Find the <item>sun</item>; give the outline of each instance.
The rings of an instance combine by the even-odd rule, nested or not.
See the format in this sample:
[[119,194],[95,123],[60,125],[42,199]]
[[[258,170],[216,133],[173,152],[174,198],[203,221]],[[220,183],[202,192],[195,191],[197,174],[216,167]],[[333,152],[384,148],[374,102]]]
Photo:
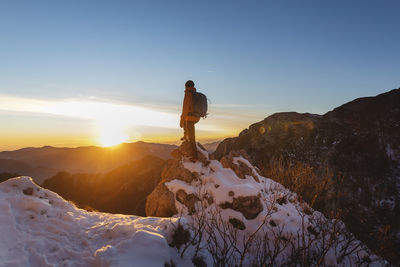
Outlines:
[[101,146],[106,147],[114,146],[122,143],[127,141],[128,140],[128,136],[125,132],[123,127],[115,126],[117,125],[105,125],[101,127],[100,134],[98,140]]

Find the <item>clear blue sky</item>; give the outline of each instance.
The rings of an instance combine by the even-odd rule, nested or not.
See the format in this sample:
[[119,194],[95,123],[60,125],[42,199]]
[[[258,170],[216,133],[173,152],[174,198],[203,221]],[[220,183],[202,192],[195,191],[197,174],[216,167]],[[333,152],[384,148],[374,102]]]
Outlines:
[[[400,86],[400,1],[174,1],[39,1],[2,0],[0,4],[0,95],[28,98],[57,100],[95,98],[135,105],[151,105],[160,109],[168,106],[178,114],[183,95],[183,84],[188,79],[193,79],[198,90],[205,92],[215,106],[220,108],[213,110],[233,114],[236,110],[243,115],[241,127],[255,122],[275,112],[290,111],[324,113],[337,106],[358,97],[374,95]],[[0,121],[6,121],[10,116],[17,120],[35,121],[35,115],[20,112],[0,111]],[[37,117],[37,122],[42,121],[44,117]]]

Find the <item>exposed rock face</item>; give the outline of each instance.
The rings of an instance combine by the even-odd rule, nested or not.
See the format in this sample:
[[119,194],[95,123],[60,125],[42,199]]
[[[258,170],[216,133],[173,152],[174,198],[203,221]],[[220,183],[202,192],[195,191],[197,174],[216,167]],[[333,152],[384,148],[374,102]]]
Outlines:
[[263,209],[260,199],[258,196],[248,196],[244,197],[240,196],[236,198],[233,198],[233,202],[227,202],[220,204],[221,209],[225,209],[229,208],[238,211],[242,213],[246,219],[253,219],[257,217],[257,216]]
[[190,183],[194,180],[198,179],[198,175],[197,173],[193,173],[188,170],[183,166],[182,161],[178,160],[168,160],[166,165],[163,170],[161,174],[161,182],[166,182],[170,181],[174,179],[177,179]]
[[[168,160],[161,174],[161,180],[159,184],[151,194],[147,197],[146,206],[146,216],[170,217],[176,214],[177,212],[175,205],[175,198],[182,204],[187,206],[190,212],[194,212],[194,204],[198,199],[192,194],[187,194],[183,191],[178,192],[176,196],[168,190],[164,183],[177,179],[183,181],[189,184],[199,179],[199,174],[195,172],[191,172],[183,166],[183,158],[190,156],[188,142],[183,142],[181,148],[171,152],[173,159]],[[202,154],[202,160],[206,157]]]
[[[184,142],[178,151],[172,151],[174,159],[168,160],[161,175],[161,181],[154,191],[148,196],[146,204],[146,216],[168,217],[177,214],[177,208],[174,201],[175,199],[187,208],[189,214],[196,213],[196,202],[200,201],[199,197],[192,193],[188,193],[181,189],[177,190],[175,194],[170,191],[166,185],[169,181],[177,180],[189,185],[200,181],[202,174],[195,171],[190,171],[184,166],[184,162],[188,162],[190,156],[188,143]],[[236,195],[232,190],[226,193],[233,200],[230,202],[218,203],[222,209],[231,209],[242,213],[245,218],[250,220],[256,218],[259,213],[263,210],[259,195],[241,196],[233,197]],[[258,181],[258,175],[254,169],[244,163],[244,158],[245,154],[235,153],[231,153],[220,162],[227,168],[231,168],[238,178],[245,179],[249,178]],[[198,144],[199,156],[199,164],[206,170],[212,172],[212,168],[207,167],[210,163],[208,157],[208,153]],[[203,197],[210,206],[215,203],[214,197],[210,195],[204,195]],[[236,227],[242,228],[237,222]],[[219,185],[214,188],[219,188]]]
[[[290,164],[300,162],[311,166],[317,173],[327,168],[333,172],[335,177],[344,176],[344,184],[334,184],[332,188],[340,188],[339,190],[346,193],[346,199],[341,199],[338,208],[344,209],[348,216],[344,218],[345,222],[358,237],[372,247],[376,244],[377,238],[382,235],[381,229],[389,229],[390,239],[395,250],[400,249],[400,100],[400,88],[377,96],[357,99],[341,106],[321,116],[307,113],[301,114],[293,112],[273,114],[262,121],[254,124],[240,133],[238,137],[225,139],[218,147],[212,156],[223,161],[225,157],[234,151],[244,150],[250,157],[251,162],[261,170],[261,174],[265,176],[269,173],[273,161],[283,159]],[[395,261],[400,262],[400,258],[395,256]],[[371,240],[370,231],[374,236]],[[231,166],[224,162],[224,166]]]
[[242,161],[236,161],[235,162],[234,157],[238,157],[240,156],[246,159],[250,158],[244,150],[239,150],[241,151],[231,151],[226,155],[221,158],[220,161],[223,167],[232,169],[239,178],[244,179],[246,178],[246,174],[248,176],[254,177],[252,178],[259,182],[257,177],[258,173],[255,174],[251,168]]
[[[188,141],[184,141],[181,145],[179,150],[181,151],[181,157],[185,157],[187,159],[191,158],[192,155],[190,143]],[[198,161],[202,162],[202,163],[207,165],[209,161],[208,159],[208,155],[207,153],[207,158],[204,153],[203,153],[200,151],[207,152],[205,148],[199,143],[197,143],[197,153]]]
[[176,200],[177,200],[188,208],[189,214],[192,214],[196,212],[195,203],[200,200],[199,199],[196,195],[192,194],[188,194],[183,190],[181,189],[176,192]]
[[147,198],[146,205],[146,215],[149,216],[166,217],[170,217],[175,214],[177,214],[177,211],[175,207],[175,198],[173,193],[169,191],[165,185],[161,183],[154,190]]
[[236,218],[231,218],[229,219],[229,223],[231,223],[234,228],[241,230],[245,230],[246,228],[245,224],[240,220]]

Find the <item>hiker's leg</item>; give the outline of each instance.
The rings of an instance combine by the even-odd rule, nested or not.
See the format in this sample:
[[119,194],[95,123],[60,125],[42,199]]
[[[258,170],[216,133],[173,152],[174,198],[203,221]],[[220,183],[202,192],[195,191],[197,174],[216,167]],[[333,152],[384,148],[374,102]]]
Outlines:
[[192,152],[192,158],[197,160],[198,158],[197,154],[197,150],[195,138],[195,129],[194,122],[189,121],[188,123],[187,121],[188,135],[190,144]]
[[183,138],[180,139],[184,141],[187,140],[188,140],[188,132],[187,123],[185,120],[183,128],[184,132],[184,134]]

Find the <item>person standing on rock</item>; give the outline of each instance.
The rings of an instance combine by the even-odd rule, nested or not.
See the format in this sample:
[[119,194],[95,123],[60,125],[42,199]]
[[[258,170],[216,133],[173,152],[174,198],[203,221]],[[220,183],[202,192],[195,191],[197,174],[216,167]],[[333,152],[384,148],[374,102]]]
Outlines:
[[185,94],[183,104],[182,112],[180,120],[180,126],[184,131],[184,136],[180,139],[183,141],[189,141],[191,150],[191,161],[194,162],[198,160],[197,150],[195,138],[195,124],[200,120],[200,116],[194,113],[194,101],[193,96],[196,92],[196,88],[194,87],[194,83],[192,80],[188,80],[185,84]]

